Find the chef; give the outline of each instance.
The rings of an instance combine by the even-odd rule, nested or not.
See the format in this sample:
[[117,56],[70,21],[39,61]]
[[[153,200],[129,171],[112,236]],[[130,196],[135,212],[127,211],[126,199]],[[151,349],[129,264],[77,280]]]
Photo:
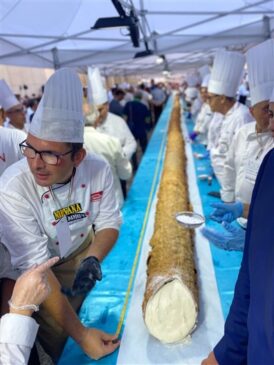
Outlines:
[[124,201],[120,180],[128,180],[132,175],[132,167],[131,163],[125,155],[122,149],[121,144],[118,138],[99,132],[91,125],[89,123],[88,118],[86,118],[84,133],[84,146],[87,151],[95,153],[100,155],[104,157],[109,162],[113,176],[114,182],[114,186],[117,200],[119,204],[119,208],[122,208]]
[[223,119],[218,140],[216,147],[210,149],[210,154],[212,166],[221,186],[224,169],[224,162],[234,135],[239,128],[244,124],[253,120],[248,108],[244,105],[236,101],[235,97],[242,75],[245,58],[242,54],[235,52],[219,51],[215,57],[208,88],[208,102],[213,113],[217,112],[223,115]]
[[228,156],[225,162],[223,184],[221,192],[221,197],[224,202],[232,202],[239,199],[242,203],[250,203],[253,190],[258,170],[264,157],[274,146],[274,140],[269,129],[269,116],[268,111],[269,105],[269,101],[274,84],[274,67],[270,61],[274,54],[274,40],[270,39],[250,49],[247,53],[247,61],[250,87],[251,105],[250,111],[255,121],[247,124],[241,127],[234,139],[229,150]]
[[[223,185],[221,191],[221,197],[224,202],[213,203],[212,206],[216,209],[211,213],[211,218],[219,222],[225,222],[225,231],[221,231],[206,227],[203,228],[202,233],[214,244],[221,248],[229,250],[243,250],[245,239],[245,232],[242,227],[246,227],[247,220],[242,217],[248,217],[248,211],[258,171],[264,157],[274,146],[274,139],[269,129],[269,101],[274,84],[274,69],[269,59],[273,58],[274,46],[274,41],[270,39],[250,49],[247,53],[247,60],[249,76],[251,100],[251,106],[250,110],[255,120],[241,127],[233,138],[225,163],[224,168]],[[233,226],[229,223],[237,218],[240,225]]]
[[92,103],[95,107],[97,111],[97,115],[94,121],[94,126],[98,131],[115,137],[119,139],[125,155],[129,160],[136,150],[137,144],[135,139],[126,123],[124,119],[120,117],[109,112],[109,107],[107,91],[104,85],[98,68],[88,68],[88,80],[89,78],[88,91],[91,96]]
[[208,137],[207,139],[209,127],[213,116],[213,114],[208,103],[208,99],[207,90],[208,84],[210,77],[210,73],[208,73],[208,74],[204,76],[201,86],[200,90],[200,94],[203,102],[201,109],[197,117],[194,128],[194,132],[192,134],[190,138],[194,140],[198,135],[199,137],[199,142],[204,144],[207,145],[208,143]]
[[5,101],[2,105],[5,113],[4,114],[5,119],[4,126],[10,128],[14,128],[26,131],[26,124],[25,111],[24,107],[17,99],[3,78],[0,82],[0,99]]
[[[13,165],[5,171],[0,180],[0,218],[2,235],[1,240],[10,252],[12,263],[19,273],[54,256],[59,256],[63,259],[49,272],[49,283],[52,289],[51,293],[42,306],[37,319],[40,324],[39,337],[42,345],[56,362],[61,352],[68,333],[90,357],[99,358],[113,351],[118,345],[112,343],[113,337],[95,329],[89,329],[81,324],[75,312],[80,306],[86,293],[102,278],[100,263],[112,248],[117,238],[121,219],[120,213],[113,189],[113,177],[108,163],[98,156],[87,154],[83,147],[82,87],[78,75],[69,69],[59,69],[47,82],[44,94],[33,119],[26,140],[20,144],[22,153],[26,158]],[[71,296],[71,305],[66,296],[61,293],[61,288]],[[94,239],[92,226],[95,231]]]

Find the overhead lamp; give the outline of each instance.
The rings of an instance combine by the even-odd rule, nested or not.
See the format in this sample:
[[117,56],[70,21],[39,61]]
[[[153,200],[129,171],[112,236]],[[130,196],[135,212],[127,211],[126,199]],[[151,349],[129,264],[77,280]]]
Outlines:
[[165,55],[159,55],[156,59],[156,64],[161,64],[166,61]]
[[140,47],[139,36],[138,20],[136,17],[132,16],[126,16],[124,17],[113,17],[101,18],[97,19],[97,20],[94,25],[94,26],[90,28],[95,30],[99,29],[112,28],[124,27],[128,27],[130,37],[132,41],[134,47]]
[[140,58],[149,56],[154,55],[154,51],[150,50],[147,42],[148,41],[144,41],[145,45],[145,50],[140,52],[137,52],[134,56],[133,58],[135,59],[136,58]]

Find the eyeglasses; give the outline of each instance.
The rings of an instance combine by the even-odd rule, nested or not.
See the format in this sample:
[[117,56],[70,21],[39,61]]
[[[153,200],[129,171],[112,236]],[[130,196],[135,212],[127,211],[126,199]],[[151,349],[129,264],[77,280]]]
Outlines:
[[72,151],[72,150],[62,154],[57,154],[50,151],[39,151],[34,148],[26,143],[25,139],[23,142],[19,144],[20,149],[22,154],[26,157],[32,159],[34,159],[36,156],[38,154],[42,160],[46,163],[50,165],[57,165],[59,162],[61,157],[66,155],[73,152]]

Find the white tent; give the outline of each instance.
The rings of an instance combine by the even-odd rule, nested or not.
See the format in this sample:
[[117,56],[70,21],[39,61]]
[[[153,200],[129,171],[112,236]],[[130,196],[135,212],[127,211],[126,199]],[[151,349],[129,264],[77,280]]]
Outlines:
[[[174,71],[209,63],[216,49],[222,47],[230,49],[244,50],[252,45],[271,37],[274,26],[274,0],[225,0],[119,0],[127,12],[133,5],[138,18],[142,31],[140,48],[134,48],[125,28],[91,30],[91,28],[99,17],[119,16],[111,0],[0,0],[0,64],[49,68],[70,66],[84,69],[91,65],[98,65],[106,75],[152,74],[163,70],[163,65],[157,65],[155,61],[158,55],[165,55],[170,70]],[[135,53],[145,50],[144,39],[156,55],[134,59]]]

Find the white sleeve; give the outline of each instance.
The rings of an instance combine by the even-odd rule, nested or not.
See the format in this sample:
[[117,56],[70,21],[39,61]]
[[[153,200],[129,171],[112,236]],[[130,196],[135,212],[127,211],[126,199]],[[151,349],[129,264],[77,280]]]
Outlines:
[[118,230],[120,226],[122,221],[121,214],[115,192],[114,184],[113,180],[113,176],[109,165],[107,163],[106,167],[105,172],[102,200],[101,200],[99,212],[97,216],[94,221],[95,228],[95,232],[97,232],[104,229],[111,228]]
[[136,151],[137,147],[137,144],[135,139],[133,135],[130,130],[125,121],[123,121],[123,129],[122,133],[123,133],[125,139],[125,143],[124,146],[122,146],[124,152],[127,158],[130,160],[132,156]]
[[116,168],[118,177],[122,180],[126,180],[130,178],[132,175],[132,166],[128,158],[124,154],[119,141],[117,141],[117,149],[115,155]]
[[48,249],[48,237],[42,232],[34,213],[34,207],[32,207],[28,201],[18,194],[9,194],[5,191],[0,193],[0,209],[2,230],[1,241],[7,248],[10,253],[12,265],[21,272],[27,270],[35,264],[39,264],[47,260],[50,256]]
[[26,316],[15,314],[6,314],[1,318],[0,327],[0,365],[24,365],[28,363],[30,352],[35,340],[39,326],[33,318]]
[[227,155],[225,160],[223,173],[222,180],[221,199],[225,202],[233,202],[235,199],[236,176],[235,162],[237,141],[238,134],[236,134],[233,139]]

